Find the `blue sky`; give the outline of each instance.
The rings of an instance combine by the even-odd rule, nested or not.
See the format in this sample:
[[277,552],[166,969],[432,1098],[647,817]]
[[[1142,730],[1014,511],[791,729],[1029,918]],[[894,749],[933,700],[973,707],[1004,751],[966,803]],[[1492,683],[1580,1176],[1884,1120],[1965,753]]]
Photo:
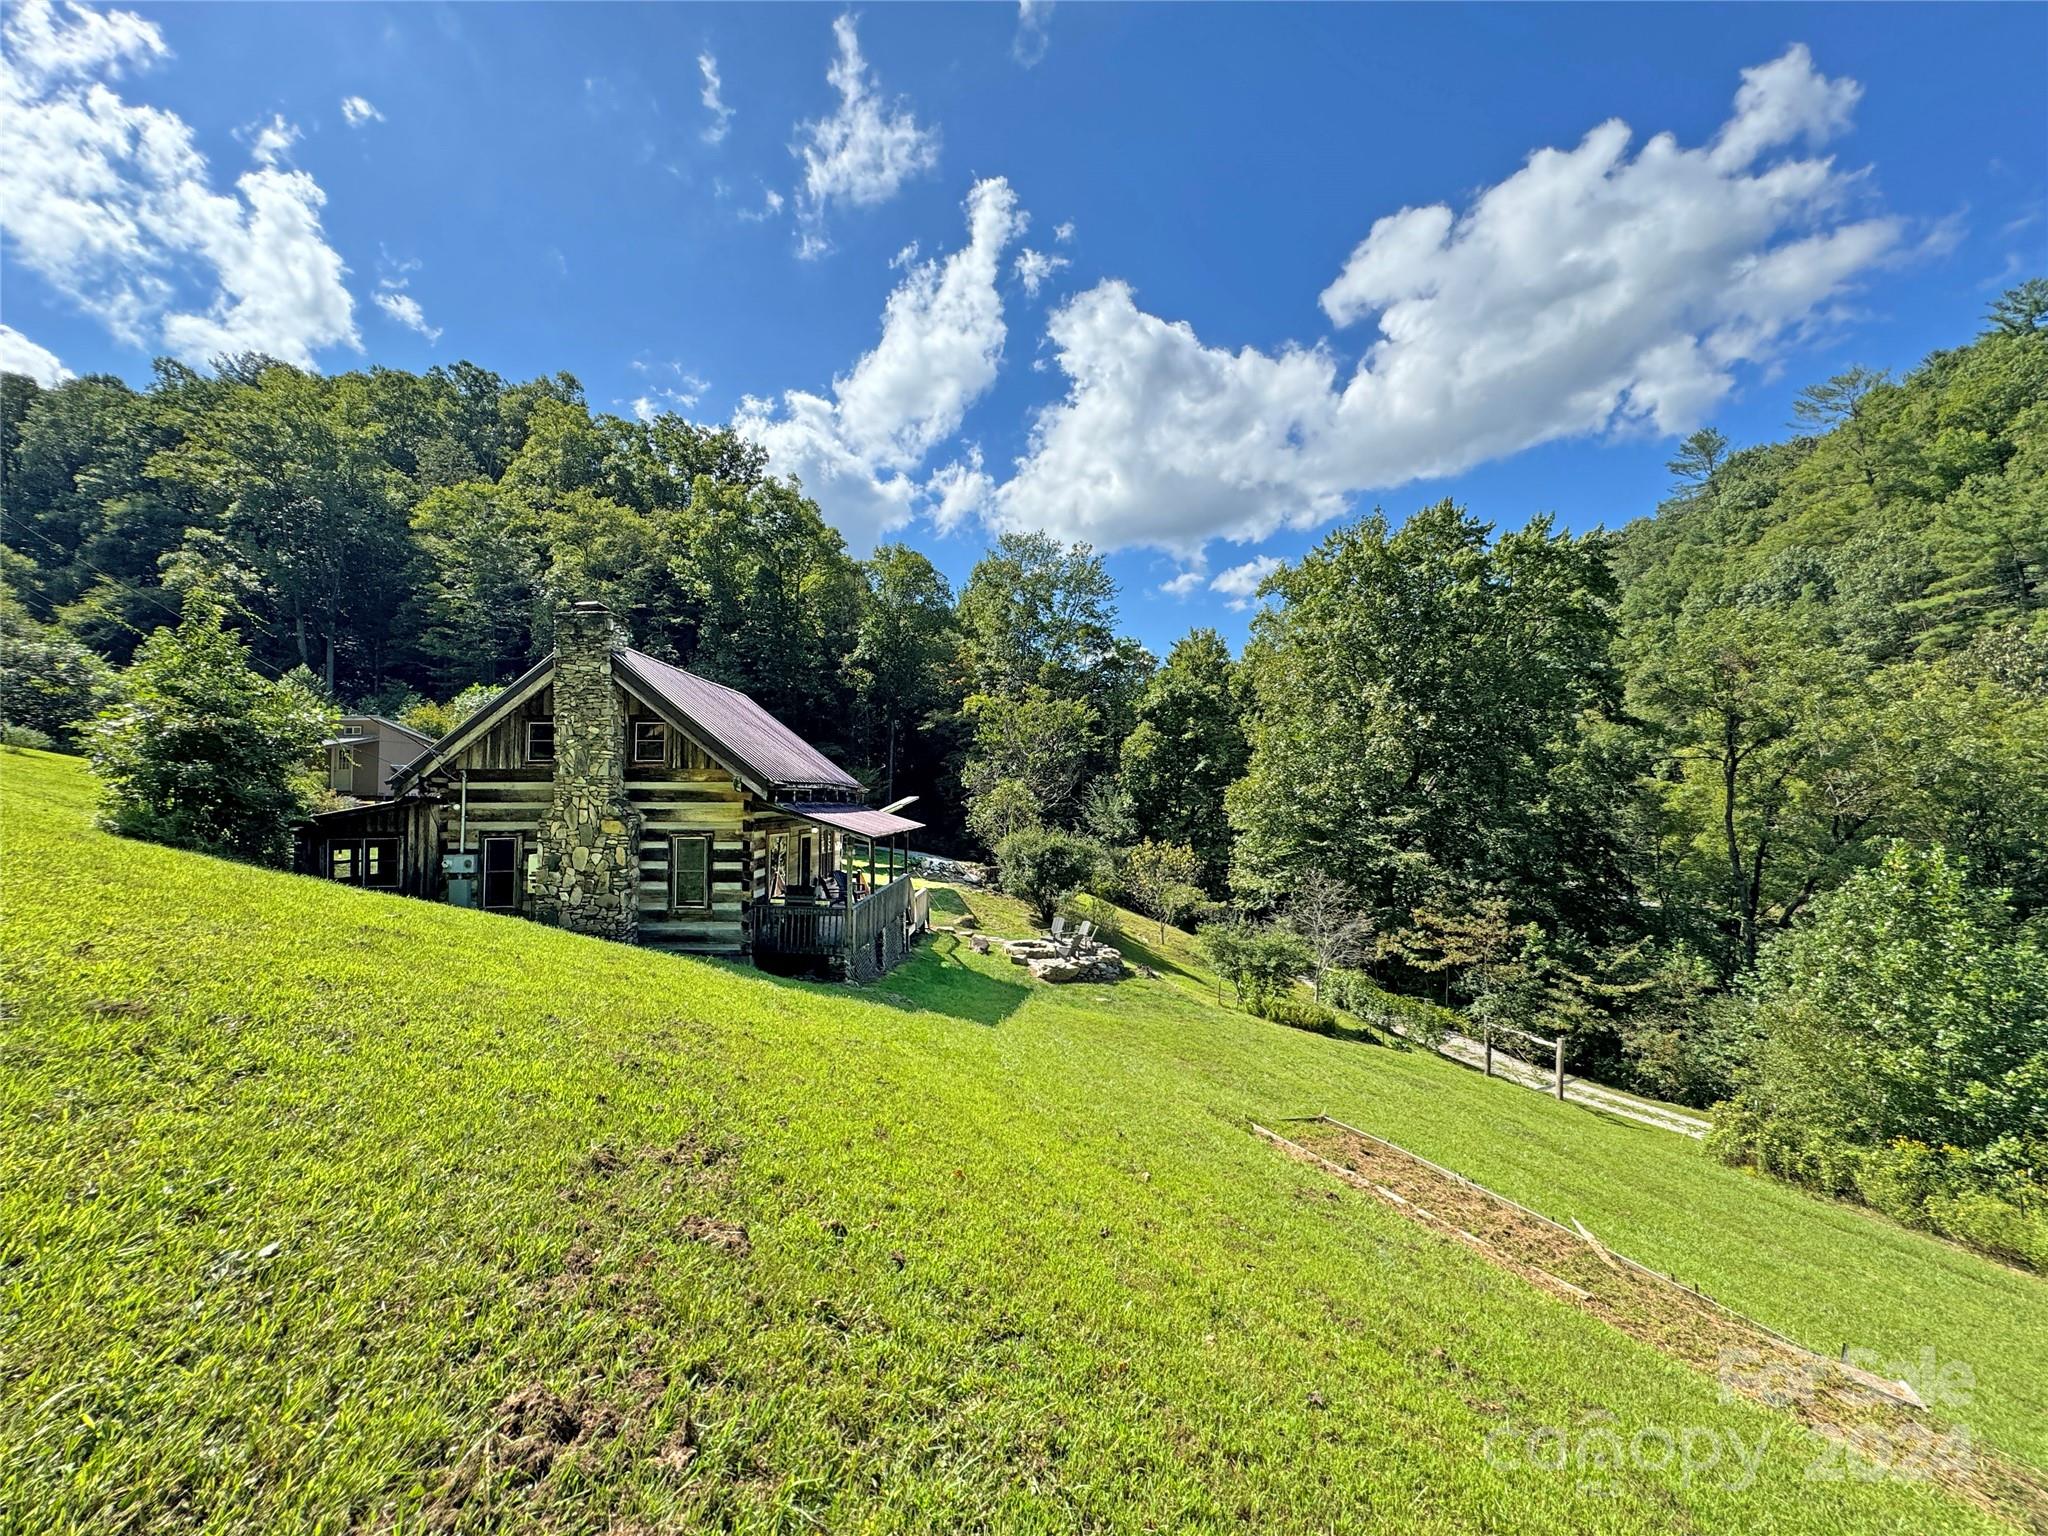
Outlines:
[[1999,288],[2048,267],[2048,7],[1125,7],[1048,7],[147,5],[89,10],[10,5],[0,168],[6,362],[146,380],[150,356],[252,344],[325,370],[474,360],[513,378],[567,369],[601,410],[670,409],[755,432],[863,552],[879,534],[913,541],[961,579],[997,526],[1040,526],[1111,549],[1128,628],[1159,650],[1195,622],[1241,639],[1256,562],[1295,556],[1346,511],[1379,503],[1395,516],[1448,493],[1505,527],[1547,510],[1572,529],[1619,524],[1655,505],[1674,433],[1712,423],[1740,443],[1781,434],[1797,388],[1852,363],[1900,369],[1968,335]]

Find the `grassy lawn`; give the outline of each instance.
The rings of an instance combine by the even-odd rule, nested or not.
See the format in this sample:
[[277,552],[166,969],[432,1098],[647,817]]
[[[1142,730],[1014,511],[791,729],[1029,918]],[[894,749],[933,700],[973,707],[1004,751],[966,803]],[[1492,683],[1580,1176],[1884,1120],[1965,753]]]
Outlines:
[[[1922,1531],[1997,1528],[1922,1481],[1805,1475],[1842,1464],[1783,1416],[1752,1404],[1256,1141],[1245,1122],[1328,1110],[1598,1235],[1812,1345],[1967,1364],[1975,1385],[1955,1414],[1982,1444],[2048,1466],[2048,1286],[1934,1241],[1714,1165],[1689,1141],[1484,1079],[1424,1051],[1288,1032],[1224,1008],[1184,937],[1133,924],[1125,948],[1160,978],[1055,989],[945,936],[868,992],[787,981],[123,842],[91,831],[85,775],[65,759],[0,753],[0,1528],[11,1530],[333,1529],[1164,1530]],[[1489,1432],[1554,1426],[1579,1447],[1589,1426],[1763,1448],[1753,1464],[1540,1468],[1484,1455]],[[1022,932],[1015,905],[985,892],[937,892],[935,918],[970,907],[985,932]]]

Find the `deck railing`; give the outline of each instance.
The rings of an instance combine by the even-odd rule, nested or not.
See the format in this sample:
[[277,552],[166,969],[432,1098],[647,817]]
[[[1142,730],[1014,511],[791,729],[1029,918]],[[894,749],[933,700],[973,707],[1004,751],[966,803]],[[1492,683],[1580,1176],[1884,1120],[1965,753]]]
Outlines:
[[753,943],[757,953],[797,957],[836,957],[844,951],[848,909],[835,903],[784,903],[760,901],[752,909]]
[[849,904],[757,901],[749,911],[753,945],[756,955],[841,961],[850,979],[869,982],[894,967],[907,951],[913,934],[929,924],[929,894],[915,890],[907,873]]

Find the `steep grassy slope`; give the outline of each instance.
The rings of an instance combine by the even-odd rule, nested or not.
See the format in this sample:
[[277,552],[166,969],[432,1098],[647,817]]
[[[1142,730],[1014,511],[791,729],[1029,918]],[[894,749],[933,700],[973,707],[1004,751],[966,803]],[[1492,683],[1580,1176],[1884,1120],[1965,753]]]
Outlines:
[[[1563,1216],[1812,1342],[1967,1362],[1977,1381],[1961,1416],[1982,1440],[2048,1462],[2048,1287],[1933,1242],[1714,1166],[1688,1142],[1486,1081],[1423,1053],[1294,1034],[1219,1008],[1180,940],[1164,947],[1162,980],[1056,990],[942,938],[871,993],[790,983],[113,840],[89,830],[86,781],[69,761],[0,755],[0,877],[8,1011],[0,1027],[0,1528],[27,1530],[325,1528],[1184,1529],[1248,1523],[1261,1529],[1926,1531],[1979,1529],[1982,1517],[1909,1479],[1808,1481],[1821,1443],[1379,1207],[1273,1155],[1244,1124],[1326,1108]],[[1555,1425],[1577,1447],[1595,1422],[1619,1433],[1737,1434],[1758,1465],[1535,1469],[1484,1455],[1490,1430]],[[972,896],[991,927],[1011,916],[1000,899]]]

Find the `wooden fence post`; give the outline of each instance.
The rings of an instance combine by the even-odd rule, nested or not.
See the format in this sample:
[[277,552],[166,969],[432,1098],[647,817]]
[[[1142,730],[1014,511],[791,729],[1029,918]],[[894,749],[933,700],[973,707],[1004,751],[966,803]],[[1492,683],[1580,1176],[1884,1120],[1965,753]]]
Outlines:
[[1554,1041],[1555,1055],[1555,1096],[1562,1102],[1565,1098],[1564,1042],[1561,1036]]
[[1492,1031],[1490,1024],[1485,1028],[1483,1037],[1484,1049],[1484,1062],[1483,1075],[1491,1077],[1493,1052]]

